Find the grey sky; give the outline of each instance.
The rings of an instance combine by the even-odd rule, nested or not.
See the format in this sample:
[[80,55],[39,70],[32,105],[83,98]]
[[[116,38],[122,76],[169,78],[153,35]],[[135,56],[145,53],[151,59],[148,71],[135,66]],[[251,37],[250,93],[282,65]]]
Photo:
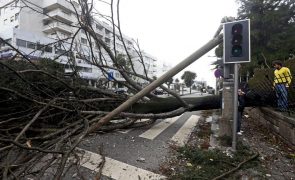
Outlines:
[[[121,28],[124,33],[125,34],[135,39],[138,39],[141,47],[148,53],[154,56],[161,62],[166,62],[166,64],[175,65],[188,56],[207,42],[212,38],[218,27],[223,16],[236,16],[238,6],[235,0],[120,0],[120,12]],[[213,51],[204,56],[186,69],[197,73],[197,80],[207,80],[210,86],[215,86],[215,80],[212,69],[209,64],[216,59],[208,56],[214,56]],[[96,5],[97,9],[101,10],[102,6]]]

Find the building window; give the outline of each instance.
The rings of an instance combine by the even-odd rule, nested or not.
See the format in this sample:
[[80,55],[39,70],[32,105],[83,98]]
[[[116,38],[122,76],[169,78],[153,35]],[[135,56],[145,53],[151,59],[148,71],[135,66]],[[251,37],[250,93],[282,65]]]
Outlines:
[[0,50],[3,46],[4,47],[7,45],[3,42],[0,42]]
[[100,24],[96,24],[96,29],[102,30],[103,28]]
[[78,66],[78,68],[77,66],[78,71],[83,72],[92,73],[92,68],[90,68]]
[[13,22],[15,18],[13,15],[10,19],[10,22]]
[[10,44],[12,43],[12,39],[10,38],[8,39],[5,40],[5,41]]
[[24,47],[26,47],[26,41],[19,39],[17,39],[16,42],[17,46]]
[[68,15],[70,15],[70,12],[65,11],[61,11],[65,14]]
[[16,13],[15,16],[15,20],[18,20],[19,14],[20,13]]
[[108,35],[112,32],[106,29],[105,31],[106,35]]
[[7,19],[4,19],[4,25],[7,24]]
[[84,71],[85,72],[92,73],[92,68],[86,68],[85,66]]
[[27,48],[34,49],[36,49],[36,43],[31,42],[27,42]]
[[103,36],[97,33],[96,34],[100,40],[101,38],[102,40]]
[[46,46],[45,48],[45,52],[49,52],[52,53],[53,48],[50,46]]
[[10,37],[9,39],[5,39],[5,42],[0,42],[0,48],[3,47],[9,46],[6,44],[11,44],[12,40]]
[[15,27],[17,30],[19,26],[17,25]]
[[37,43],[37,50],[42,50],[44,46],[45,45]]
[[50,24],[51,23],[53,22],[51,21],[44,21],[43,24],[45,26]]
[[52,53],[53,49],[51,46],[47,45],[48,46],[41,44],[37,43],[37,50],[39,50],[47,52]]
[[81,38],[82,45],[83,44],[87,44],[87,39],[83,38]]
[[111,40],[109,38],[105,38],[105,42],[108,44],[110,44]]

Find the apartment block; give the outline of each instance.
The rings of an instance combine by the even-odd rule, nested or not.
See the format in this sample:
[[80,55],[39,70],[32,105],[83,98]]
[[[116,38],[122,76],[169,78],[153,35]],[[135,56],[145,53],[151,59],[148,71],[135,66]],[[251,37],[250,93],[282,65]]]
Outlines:
[[[80,7],[78,3],[74,1],[62,0],[0,0],[0,37],[4,39],[16,48],[20,52],[30,59],[47,58],[53,59],[60,63],[65,65],[66,72],[72,72],[73,65],[77,66],[80,75],[83,79],[87,80],[93,85],[100,81],[107,80],[110,74],[118,81],[124,81],[121,75],[118,71],[112,69],[113,64],[110,58],[102,48],[97,46],[93,39],[88,36],[83,30],[78,30],[78,22]],[[116,29],[114,38],[113,28],[107,23],[94,17],[92,26],[97,36],[106,43],[109,48],[115,53],[127,58],[126,49],[131,57],[137,73],[143,75],[147,73],[150,78],[156,75],[156,59],[147,53],[143,52],[141,58],[136,52],[133,47],[133,39],[125,35],[121,38],[119,33]],[[17,52],[4,43],[0,43],[0,58],[6,58],[14,56]],[[107,67],[106,72],[102,72],[95,64],[103,65]],[[138,79],[138,83],[147,83]],[[144,62],[145,69],[141,66]],[[103,59],[103,61],[98,60]]]

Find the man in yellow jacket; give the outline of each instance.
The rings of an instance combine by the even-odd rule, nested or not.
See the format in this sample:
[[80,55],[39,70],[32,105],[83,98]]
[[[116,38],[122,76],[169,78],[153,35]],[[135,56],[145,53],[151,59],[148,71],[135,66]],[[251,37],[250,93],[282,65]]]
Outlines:
[[278,110],[282,111],[286,111],[288,107],[288,93],[287,88],[290,86],[292,77],[289,68],[283,66],[281,61],[277,60],[278,61],[274,61],[273,64],[275,68],[274,75],[274,86],[277,98],[277,100]]

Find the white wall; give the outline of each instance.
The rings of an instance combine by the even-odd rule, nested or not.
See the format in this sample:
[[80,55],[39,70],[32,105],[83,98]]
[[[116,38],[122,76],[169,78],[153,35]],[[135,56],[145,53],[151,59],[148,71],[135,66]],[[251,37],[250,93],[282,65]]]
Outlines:
[[[27,4],[32,8],[26,7],[22,8],[22,9],[20,13],[20,29],[40,34],[42,34],[43,27],[43,23],[42,18],[43,20],[43,14],[41,14],[43,11],[41,4],[42,2],[39,0],[31,0],[29,1],[33,3],[31,4]],[[25,4],[21,3],[21,6],[26,6]],[[35,11],[33,10],[34,8],[35,10]]]

